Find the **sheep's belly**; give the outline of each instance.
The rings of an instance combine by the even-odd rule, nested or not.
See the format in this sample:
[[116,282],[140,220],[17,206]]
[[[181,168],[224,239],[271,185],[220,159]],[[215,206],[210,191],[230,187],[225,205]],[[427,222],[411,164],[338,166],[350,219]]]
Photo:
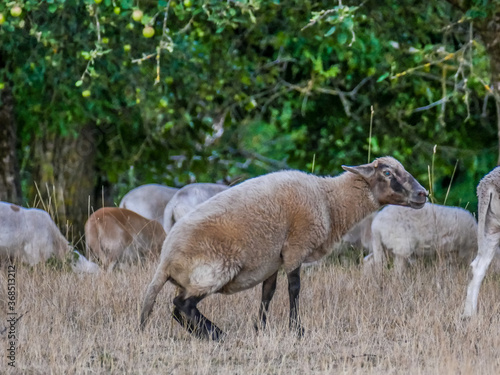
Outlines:
[[277,261],[273,262],[268,262],[267,264],[263,264],[260,268],[251,270],[247,270],[243,269],[229,282],[221,288],[218,292],[225,294],[231,294],[239,292],[253,287],[261,283],[267,279],[277,271],[281,265],[281,261]]

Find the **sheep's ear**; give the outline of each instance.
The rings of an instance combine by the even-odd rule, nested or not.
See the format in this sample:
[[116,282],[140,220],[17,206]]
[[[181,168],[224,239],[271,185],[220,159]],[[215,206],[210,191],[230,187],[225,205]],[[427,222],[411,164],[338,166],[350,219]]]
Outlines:
[[367,164],[356,166],[348,166],[342,165],[342,168],[347,171],[357,174],[365,178],[370,178],[375,172],[375,170],[377,166],[373,163],[369,164]]

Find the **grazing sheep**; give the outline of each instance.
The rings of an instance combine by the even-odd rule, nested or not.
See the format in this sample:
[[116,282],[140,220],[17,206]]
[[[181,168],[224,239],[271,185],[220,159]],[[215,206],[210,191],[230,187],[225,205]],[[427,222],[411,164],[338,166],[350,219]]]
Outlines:
[[52,256],[64,261],[68,259],[72,260],[71,264],[73,271],[77,272],[94,273],[98,272],[99,268],[95,263],[90,262],[83,256],[72,249],[67,240],[61,233],[52,219],[46,211],[34,208],[28,209],[6,202],[0,202],[0,260],[19,261],[28,265],[33,266],[41,262],[44,262]]
[[165,206],[179,189],[161,185],[159,184],[147,184],[138,187],[128,192],[122,199],[119,205],[120,208],[124,208],[132,211],[148,219],[158,221],[162,226]]
[[261,324],[265,326],[268,307],[275,290],[278,270],[282,266],[287,274],[290,306],[290,328],[295,329],[300,336],[303,332],[298,311],[298,299],[300,288],[300,268],[302,263],[315,261],[332,251],[334,243],[355,224],[384,204],[397,204],[420,208],[425,204],[427,192],[404,168],[398,161],[391,157],[382,157],[369,164],[343,168],[346,172],[336,177],[319,177],[296,171],[285,171],[272,173],[248,180],[216,195],[193,210],[174,225],[163,246],[160,261],[153,279],[147,289],[141,313],[141,328],[143,329],[154,305],[156,297],[166,282],[170,281],[179,287],[179,293],[174,299],[173,318],[197,336],[217,340],[222,337],[223,332],[199,312],[197,304],[208,295],[215,293],[232,294],[252,287],[263,282],[260,312]]
[[500,251],[500,166],[494,169],[481,180],[477,187],[478,205],[478,253],[471,265],[473,276],[468,286],[463,316],[467,317],[474,316],[477,312],[478,296],[481,285],[486,272],[496,253]]
[[157,221],[147,219],[132,211],[125,209],[114,207],[105,207],[96,211],[90,216],[85,225],[85,234],[87,250],[87,254],[99,260],[105,269],[111,272],[117,263],[132,263],[143,260],[143,258],[156,256],[160,254],[162,244],[165,238],[165,233],[162,227]]
[[188,185],[187,185],[177,191],[165,208],[163,220],[163,227],[167,235],[172,227],[178,220],[203,202],[220,192],[228,189],[228,186],[210,183],[193,183]]
[[430,203],[426,203],[422,209],[416,210],[399,206],[388,206],[382,209],[375,217],[371,225],[372,237],[371,247],[372,253],[365,258],[365,265],[368,270],[374,266],[382,266],[386,261],[385,251],[392,253],[394,257],[394,265],[399,275],[403,273],[409,260],[414,256],[420,256],[437,254],[443,256],[447,256],[454,252],[461,258],[469,261],[477,248],[477,223],[470,211],[457,207],[444,206]]
[[353,226],[341,239],[340,241],[336,243],[334,248],[333,253],[339,255],[355,250],[366,255],[371,252],[371,225],[377,213],[377,211],[366,217],[358,223]]

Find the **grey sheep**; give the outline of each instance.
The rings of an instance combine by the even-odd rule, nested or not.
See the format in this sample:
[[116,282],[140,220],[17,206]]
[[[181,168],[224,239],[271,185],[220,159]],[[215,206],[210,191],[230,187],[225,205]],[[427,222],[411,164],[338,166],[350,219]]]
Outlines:
[[163,221],[164,209],[170,200],[179,189],[158,184],[146,184],[135,188],[130,191],[124,196],[120,202],[119,207],[130,210],[150,220],[157,220],[163,227]]
[[170,281],[179,288],[179,293],[174,299],[173,317],[190,332],[197,336],[217,340],[222,338],[223,332],[198,311],[197,304],[207,296],[214,293],[231,294],[251,288],[262,282],[262,301],[259,313],[262,327],[265,327],[268,307],[275,290],[278,270],[282,267],[287,274],[290,306],[290,328],[295,330],[301,336],[303,332],[298,311],[298,299],[300,288],[300,269],[302,263],[316,261],[332,251],[334,243],[354,225],[382,205],[396,204],[420,208],[425,204],[427,192],[399,162],[391,157],[382,157],[369,164],[343,168],[346,172],[336,177],[320,177],[297,171],[285,171],[272,173],[248,180],[216,195],[182,218],[172,229],[163,245],[160,261],[154,276],[146,291],[141,314],[140,323],[143,330],[152,310],[156,297],[166,282]]
[[210,183],[192,183],[178,190],[165,207],[163,221],[163,227],[167,235],[175,223],[181,218],[203,202],[220,192],[228,189],[228,186],[220,184]]
[[500,249],[500,166],[494,169],[481,180],[477,187],[478,205],[478,233],[477,238],[478,252],[476,257],[471,264],[473,276],[468,286],[464,311],[463,315],[466,317],[474,316],[477,312],[478,296],[481,285],[487,270],[495,255]]
[[368,270],[373,267],[383,267],[387,260],[386,253],[394,256],[394,266],[399,275],[403,274],[409,261],[413,260],[414,256],[432,255],[437,254],[445,258],[455,252],[459,258],[469,261],[477,250],[477,222],[470,212],[462,208],[426,203],[421,210],[413,210],[406,207],[396,206],[388,206],[382,209],[374,218],[371,228],[371,247],[372,253],[365,258],[365,266]]
[[32,266],[47,260],[52,256],[63,261],[69,259],[74,272],[89,273],[98,273],[99,267],[94,263],[89,261],[71,246],[55,224],[48,212],[40,209],[34,208],[27,209],[8,202],[0,202],[0,265],[3,260],[16,261]]

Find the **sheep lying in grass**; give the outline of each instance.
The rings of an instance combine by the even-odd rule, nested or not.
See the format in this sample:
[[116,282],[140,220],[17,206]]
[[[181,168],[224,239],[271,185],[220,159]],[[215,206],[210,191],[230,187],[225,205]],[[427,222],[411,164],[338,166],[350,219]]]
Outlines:
[[163,226],[163,219],[164,209],[170,200],[179,189],[158,184],[146,184],[133,189],[126,194],[120,202],[119,207],[130,210],[150,220],[156,220]]
[[384,204],[396,204],[421,208],[426,200],[426,191],[398,161],[391,157],[382,157],[369,164],[343,168],[346,172],[336,177],[319,177],[296,171],[282,171],[251,179],[220,193],[203,203],[175,224],[163,245],[160,261],[153,279],[147,289],[142,309],[140,323],[143,330],[156,298],[166,281],[170,281],[179,287],[180,292],[174,299],[173,318],[197,336],[218,340],[224,333],[199,312],[197,304],[207,296],[214,293],[232,294],[252,287],[263,282],[260,312],[261,324],[265,326],[268,307],[275,290],[278,270],[282,266],[287,274],[290,306],[290,328],[295,329],[300,336],[303,332],[298,312],[298,299],[300,288],[300,268],[302,263],[318,260],[331,251],[335,242],[355,224]]
[[33,266],[41,262],[46,262],[49,258],[54,257],[59,260],[71,262],[72,271],[86,273],[95,273],[99,271],[99,267],[94,263],[90,262],[82,255],[73,249],[58,228],[48,213],[44,210],[33,208],[28,209],[6,202],[0,202],[0,263],[4,260],[14,261],[19,261],[28,265]]
[[90,216],[85,225],[85,235],[87,251],[88,256],[98,259],[102,266],[111,272],[117,263],[134,263],[140,261],[145,258],[157,256],[160,254],[162,244],[165,238],[165,233],[161,225],[157,221],[147,219],[130,210],[114,207],[105,207],[96,211]]
[[500,166],[494,169],[481,180],[477,188],[478,204],[478,253],[471,265],[473,276],[468,286],[464,311],[463,315],[466,317],[474,316],[477,312],[478,296],[480,288],[486,272],[496,253],[500,251]]
[[168,234],[175,223],[182,217],[192,210],[201,203],[207,200],[218,193],[227,189],[229,187],[224,185],[211,183],[194,183],[185,186],[177,191],[165,208],[163,220],[163,226],[166,233]]
[[469,261],[477,249],[477,222],[470,212],[462,208],[445,206],[430,203],[426,203],[423,209],[417,210],[399,206],[388,206],[382,209],[375,217],[372,223],[371,230],[372,241],[371,246],[372,253],[365,258],[365,265],[368,270],[374,266],[381,267],[386,263],[386,251],[394,256],[394,266],[399,274],[403,273],[409,260],[414,256],[431,255],[435,254],[446,257],[454,252],[461,258]]

